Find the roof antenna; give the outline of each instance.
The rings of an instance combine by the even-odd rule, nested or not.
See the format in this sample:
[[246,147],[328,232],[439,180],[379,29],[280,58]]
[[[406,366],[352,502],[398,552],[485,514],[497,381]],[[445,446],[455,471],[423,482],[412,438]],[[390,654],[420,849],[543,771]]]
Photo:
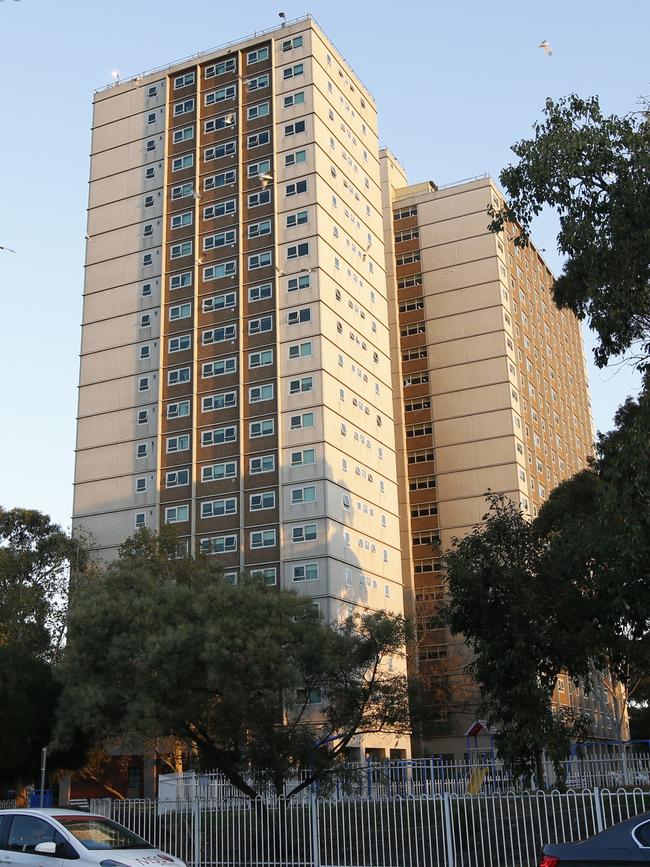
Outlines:
[[284,27],[286,26],[286,13],[284,12],[278,12],[279,16],[282,20],[282,22],[281,26]]

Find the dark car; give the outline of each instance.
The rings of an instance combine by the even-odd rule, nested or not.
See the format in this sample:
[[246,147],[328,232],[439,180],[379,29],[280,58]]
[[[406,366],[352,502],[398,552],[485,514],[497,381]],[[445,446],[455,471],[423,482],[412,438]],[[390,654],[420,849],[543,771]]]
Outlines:
[[563,867],[568,864],[577,867],[591,867],[591,865],[637,865],[650,862],[650,811],[636,816],[620,823],[582,842],[574,843],[548,844],[544,846],[540,867]]

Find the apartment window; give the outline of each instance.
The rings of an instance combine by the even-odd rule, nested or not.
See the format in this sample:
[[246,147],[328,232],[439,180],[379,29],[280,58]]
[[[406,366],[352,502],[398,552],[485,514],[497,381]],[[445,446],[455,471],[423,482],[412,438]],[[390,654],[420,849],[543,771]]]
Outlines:
[[247,54],[247,64],[250,65],[269,59],[269,48],[266,46],[259,49],[249,51]]
[[156,112],[149,112],[147,116],[147,125],[151,125],[156,123],[157,117],[157,116]]
[[305,102],[305,96],[304,92],[296,92],[296,93],[288,95],[284,97],[284,108],[288,108],[304,104]]
[[260,386],[251,386],[249,389],[249,403],[255,403],[273,399],[274,393],[274,387],[272,383],[268,383]]
[[305,210],[286,216],[286,227],[289,228],[294,227],[299,225],[303,225],[308,223],[308,212]]
[[310,284],[310,275],[301,275],[301,276],[290,278],[287,283],[287,291],[291,292],[309,288]]
[[155,139],[151,139],[146,142],[146,150],[147,152],[151,152],[155,150],[156,146],[156,144]]
[[313,376],[307,376],[299,379],[291,380],[289,384],[289,395],[305,392],[309,392],[313,390]]
[[175,290],[181,288],[187,287],[192,285],[192,272],[188,271],[172,275],[170,278],[170,290]]
[[206,251],[228,245],[234,245],[236,242],[236,230],[232,229],[203,237],[203,250]]
[[144,345],[140,347],[139,354],[139,360],[146,360],[150,359],[151,355],[151,347],[148,345]]
[[290,136],[305,132],[305,121],[301,120],[290,124],[285,125],[284,130],[284,136]]
[[236,442],[237,438],[237,425],[229,425],[209,430],[201,431],[201,447],[207,447],[232,442]]
[[236,85],[228,85],[228,86],[205,93],[204,102],[205,106],[210,106],[228,100],[234,99],[236,95]]
[[293,78],[303,75],[304,71],[304,67],[303,63],[299,63],[289,67],[286,67],[283,71],[283,80],[287,80]]
[[421,261],[421,253],[417,251],[407,253],[396,256],[396,265],[399,266],[411,264],[416,263]]
[[135,515],[135,525],[136,529],[142,528],[146,526],[146,512],[137,512]]
[[211,501],[205,501],[201,503],[201,518],[217,517],[237,513],[237,499],[233,497],[231,498],[223,498]]
[[237,297],[235,292],[225,292],[220,294],[204,298],[202,301],[202,312],[212,312],[223,309],[235,308]]
[[192,225],[193,221],[193,213],[190,211],[176,214],[171,217],[170,226],[172,230]]
[[153,263],[153,257],[152,253],[147,253],[143,255],[142,260],[142,265],[145,266],[151,266]]
[[247,118],[249,121],[269,116],[270,112],[270,103],[266,101],[247,107]]
[[253,352],[249,354],[249,368],[253,368],[272,365],[274,360],[273,351],[271,348],[260,352]]
[[220,143],[211,147],[204,149],[204,161],[206,162],[236,154],[236,143],[233,139],[229,141]]
[[249,224],[247,232],[248,234],[248,239],[270,234],[272,230],[272,220],[265,220],[260,222]]
[[277,533],[275,529],[259,531],[250,531],[250,545],[251,549],[256,549],[268,547],[275,547],[277,543]]
[[285,196],[289,197],[303,193],[307,192],[307,180],[301,180],[287,185],[286,184],[285,191]]
[[271,202],[271,192],[269,189],[265,189],[258,192],[249,194],[247,199],[248,203],[248,208],[254,208]]
[[270,78],[268,73],[266,73],[253,78],[248,79],[247,83],[248,91],[251,92],[268,87],[270,82]]
[[170,306],[169,311],[169,320],[174,321],[191,317],[191,303],[187,302],[179,305]]
[[153,179],[155,176],[155,168],[154,166],[150,166],[145,169],[145,179],[148,180]]
[[176,117],[184,114],[193,112],[195,107],[195,103],[194,99],[188,99],[175,103],[173,107],[173,116]]
[[204,122],[204,131],[207,135],[223,129],[232,128],[236,125],[236,113],[232,111],[228,113],[217,117],[210,118]]
[[144,208],[148,208],[153,206],[155,201],[153,195],[148,195],[146,196],[145,196],[143,204],[144,204]]
[[302,357],[310,357],[312,354],[312,342],[310,341],[300,343],[289,346],[289,359],[294,359]]
[[194,164],[194,154],[183,154],[181,157],[175,157],[172,161],[172,172],[179,172],[185,169],[191,169]]
[[398,281],[398,289],[402,289],[411,288],[423,285],[423,278],[421,274],[404,278]]
[[204,412],[217,411],[223,409],[236,407],[237,403],[237,391],[227,391],[221,393],[203,396],[202,398],[201,411]]
[[236,180],[236,171],[233,169],[204,178],[203,187],[205,191],[207,191],[219,188],[228,184],[231,185],[235,184]]
[[189,182],[174,186],[171,189],[171,199],[174,200],[181,198],[192,196],[194,195],[194,190],[193,183]]
[[210,378],[236,372],[237,366],[237,360],[234,356],[203,363],[202,366],[202,378]]
[[394,220],[397,221],[402,219],[406,219],[410,217],[417,216],[418,211],[417,206],[410,206],[410,207],[399,210],[394,213]]
[[216,63],[206,67],[204,73],[206,79],[219,76],[228,72],[231,72],[235,70],[236,66],[235,58],[228,58],[227,60]]
[[318,563],[307,563],[303,564],[297,564],[292,567],[292,580],[295,582],[313,580],[317,580],[319,576],[318,571]]
[[248,269],[249,271],[272,265],[272,253],[270,250],[255,254],[253,254],[248,256]]
[[168,371],[168,385],[174,385],[190,382],[190,367],[183,367],[174,369]]
[[180,524],[189,519],[190,513],[190,507],[186,505],[181,506],[168,506],[165,510],[165,524]]
[[193,246],[193,241],[186,241],[178,244],[171,245],[170,250],[170,258],[173,259],[181,258],[192,254]]
[[227,461],[206,466],[202,466],[201,471],[201,482],[208,482],[229,478],[233,478],[237,476],[237,461]]
[[141,477],[136,479],[135,486],[135,493],[142,493],[146,492],[147,488],[147,484],[146,477]]
[[147,409],[138,411],[137,418],[137,424],[140,425],[148,424],[149,420],[149,411]]
[[249,287],[248,292],[248,298],[249,302],[254,302],[272,298],[272,283],[265,283]]
[[191,85],[195,83],[195,72],[193,71],[178,76],[174,78],[174,89],[179,89],[183,87]]
[[249,507],[251,511],[260,511],[275,508],[275,491],[269,491],[249,495]]
[[283,41],[282,46],[282,51],[284,52],[303,46],[303,36],[301,35],[288,40]]
[[298,466],[315,465],[315,449],[304,449],[302,450],[291,453],[291,466],[294,467]]
[[301,324],[311,321],[311,308],[301,308],[301,309],[289,311],[287,321],[288,325]]
[[292,245],[287,248],[287,259],[293,259],[308,255],[309,255],[309,242],[305,242],[296,245]]
[[270,143],[270,130],[263,130],[257,133],[247,136],[247,148],[252,149],[261,146],[266,145]]
[[291,505],[315,502],[316,500],[316,491],[315,486],[306,486],[292,489],[291,494]]
[[190,400],[185,400],[168,404],[166,414],[168,419],[190,416]]
[[189,450],[190,444],[190,438],[189,434],[185,434],[181,435],[168,437],[166,441],[166,453],[172,453]]
[[249,320],[248,327],[248,331],[249,335],[267,332],[271,332],[273,329],[273,317],[269,315],[261,318]]
[[426,489],[431,489],[436,487],[436,481],[435,476],[421,476],[413,479],[409,482],[409,490],[414,491]]
[[258,474],[275,471],[275,456],[272,454],[250,458],[249,463],[249,469],[251,474]]
[[180,335],[169,339],[168,344],[168,351],[172,353],[189,349],[191,346],[191,335],[187,334],[185,335]]
[[254,163],[250,163],[247,168],[247,175],[249,178],[256,177],[269,172],[271,167],[270,160],[263,160]]
[[292,528],[291,533],[291,540],[294,544],[312,541],[316,541],[318,536],[317,530],[317,526],[314,522],[310,524],[300,525]]
[[236,199],[229,199],[204,207],[203,212],[203,217],[205,220],[214,219],[222,216],[234,214],[236,211]]
[[300,150],[293,153],[285,154],[285,166],[287,167],[305,163],[307,160],[306,150]]
[[136,458],[141,459],[147,457],[148,453],[148,447],[147,443],[138,443],[136,446]]
[[203,272],[203,281],[209,281],[236,275],[236,260],[229,260],[224,262],[204,267]]
[[251,577],[261,580],[264,583],[269,586],[274,586],[277,582],[277,572],[276,567],[266,567],[262,569],[251,569]]
[[303,414],[294,415],[290,417],[290,429],[293,430],[310,428],[314,427],[314,412],[301,413]]
[[165,477],[165,484],[166,488],[171,488],[183,486],[189,484],[189,469],[182,469],[180,470],[167,471]]
[[251,439],[274,435],[275,429],[275,420],[272,418],[251,422],[249,424],[249,435]]
[[213,554],[230,552],[238,550],[239,547],[237,534],[228,534],[210,538],[205,538],[200,540],[200,549],[202,554]]
[[155,86],[150,86],[148,89],[147,96],[148,98],[152,98],[156,96],[157,94],[157,86],[153,85]]
[[175,144],[194,139],[194,124],[187,126],[173,131],[173,143]]

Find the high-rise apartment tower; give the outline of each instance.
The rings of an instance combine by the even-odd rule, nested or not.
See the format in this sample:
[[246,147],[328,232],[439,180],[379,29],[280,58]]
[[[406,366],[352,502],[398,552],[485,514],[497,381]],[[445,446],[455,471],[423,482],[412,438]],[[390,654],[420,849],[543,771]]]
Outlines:
[[247,567],[274,584],[310,593],[327,619],[345,617],[356,605],[402,611],[402,593],[393,414],[376,113],[374,100],[312,19],[308,18],[96,92],[94,103],[73,525],[90,533],[104,559],[115,557],[119,545],[138,528],[174,524],[187,548],[217,555],[230,576]]

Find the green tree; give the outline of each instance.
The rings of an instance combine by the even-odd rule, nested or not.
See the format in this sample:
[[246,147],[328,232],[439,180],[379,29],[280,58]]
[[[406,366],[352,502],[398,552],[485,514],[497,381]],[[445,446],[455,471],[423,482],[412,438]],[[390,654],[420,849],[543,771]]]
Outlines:
[[61,648],[65,631],[65,618],[70,565],[80,569],[86,562],[82,544],[69,536],[47,516],[35,510],[17,509],[7,510],[0,508],[0,645],[18,646],[29,650],[34,656],[53,659]]
[[331,768],[355,734],[408,732],[408,701],[404,674],[388,666],[388,656],[400,657],[407,638],[406,622],[400,617],[372,612],[349,620],[338,629],[322,621],[310,600],[288,591],[278,591],[245,576],[236,587],[225,581],[211,561],[201,557],[169,560],[151,535],[128,541],[120,559],[108,566],[102,577],[78,587],[70,614],[68,647],[61,668],[64,687],[58,715],[58,743],[65,744],[67,730],[79,727],[95,742],[119,741],[124,748],[140,750],[143,743],[169,734],[196,748],[204,767],[221,770],[232,783],[251,798],[257,796],[260,771],[282,792],[295,769],[306,772],[305,780],[290,791],[292,795]]
[[570,309],[581,319],[586,319],[600,339],[594,355],[597,364],[604,367],[610,359],[636,346],[645,365],[650,351],[650,125],[647,110],[623,117],[603,116],[597,97],[585,99],[573,94],[558,101],[546,100],[544,121],[534,124],[535,137],[517,142],[512,148],[520,162],[503,169],[499,178],[510,199],[502,210],[492,211],[491,229],[499,232],[507,221],[517,223],[521,230],[518,243],[527,243],[532,221],[546,207],[553,208],[559,218],[558,250],[567,257],[562,273],[552,287],[556,305]]
[[85,562],[85,555],[79,542],[72,539],[45,515],[32,509],[0,509],[0,707],[3,711],[0,729],[0,785],[18,787],[37,778],[41,748],[50,743],[55,709],[60,690],[53,664],[59,656],[64,636],[68,581],[71,564],[81,569]]
[[444,557],[449,596],[445,615],[453,633],[462,635],[475,655],[468,668],[480,690],[479,714],[498,730],[495,740],[499,755],[515,773],[528,776],[536,771],[538,784],[543,785],[542,754],[546,749],[557,764],[571,737],[583,733],[584,721],[576,715],[554,713],[551,700],[557,677],[566,667],[567,658],[563,647],[557,643],[557,606],[570,606],[570,594],[560,582],[550,584],[543,568],[544,548],[532,526],[520,509],[504,495],[489,493],[487,497],[490,507],[480,526],[461,539],[455,539]]

